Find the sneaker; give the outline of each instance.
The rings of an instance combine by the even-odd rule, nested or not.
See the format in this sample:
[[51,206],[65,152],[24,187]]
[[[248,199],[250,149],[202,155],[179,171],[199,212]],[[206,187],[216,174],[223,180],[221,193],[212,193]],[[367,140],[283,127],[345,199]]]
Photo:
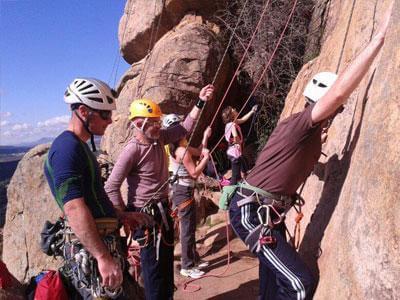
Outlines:
[[199,278],[205,274],[204,272],[199,270],[200,269],[193,268],[191,269],[182,269],[181,268],[180,273],[182,276],[189,277],[195,279]]
[[207,261],[200,260],[198,263],[197,267],[198,269],[202,269],[208,267],[210,263]]

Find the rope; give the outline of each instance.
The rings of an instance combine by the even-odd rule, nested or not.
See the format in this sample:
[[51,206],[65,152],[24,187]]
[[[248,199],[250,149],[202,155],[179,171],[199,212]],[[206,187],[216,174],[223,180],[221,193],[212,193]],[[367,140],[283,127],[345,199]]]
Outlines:
[[237,68],[236,69],[232,78],[225,92],[215,113],[213,118],[210,123],[210,127],[212,127],[217,115],[223,104],[232,85],[234,81],[237,76],[238,72],[244,61],[245,57],[251,46],[255,38],[256,34],[259,29],[261,25],[261,22],[266,12],[268,6],[270,2],[270,0],[268,0],[264,6],[263,10],[260,16],[259,20],[250,40],[242,57]]
[[[117,74],[118,72],[119,64],[121,56],[120,54],[120,50],[118,48],[114,60],[113,66],[108,80],[108,84],[110,84],[111,79],[113,76],[114,70],[115,70],[113,87],[114,86],[115,88]],[[131,15],[131,11],[134,2],[132,1],[131,5],[128,7],[127,16],[127,17],[124,28],[121,41],[123,41],[125,37],[127,26],[128,23]]]
[[[294,3],[283,30],[273,51],[268,62],[264,68],[264,69],[257,82],[250,94],[235,118],[229,128],[233,126],[234,123],[237,119],[240,114],[244,109],[259,86],[269,67],[282,40],[287,28],[294,13],[298,0],[294,0]],[[223,134],[222,136],[211,151],[209,153],[213,153],[217,147],[218,144],[223,140],[224,136]],[[214,120],[215,118],[218,112],[218,110],[214,116]]]
[[[229,237],[229,229],[228,216],[228,212],[225,212],[225,225],[226,231],[227,249],[228,253],[227,254],[227,263],[226,267],[221,273],[217,274],[207,274],[199,278],[186,281],[183,285],[183,290],[189,292],[195,292],[201,289],[201,285],[193,285],[192,283],[195,281],[208,277],[213,277],[220,278],[224,277],[223,275],[227,272],[230,266],[231,254],[231,249]],[[214,170],[217,174],[217,170],[214,162],[212,158],[211,161],[213,165]],[[192,290],[188,290],[188,286],[192,286]],[[221,185],[219,183],[219,190],[222,191]]]
[[[187,145],[183,154],[182,159],[186,154],[193,138],[195,132],[197,128],[202,115],[204,110],[205,105],[204,107],[200,109],[200,112],[188,141]],[[144,205],[141,210],[153,201],[161,190],[169,183],[169,179],[168,178],[156,191],[153,195]],[[214,83],[217,77],[221,67],[224,59],[226,55],[230,44],[233,38],[234,32],[232,32],[232,34],[228,44],[218,67],[216,73],[214,77],[213,82]],[[237,29],[241,16],[243,15],[244,9],[248,1],[249,0],[247,0],[241,11],[239,19],[236,24],[235,29]],[[178,172],[181,167],[182,164],[180,164],[177,171]],[[140,77],[138,83],[138,89],[140,82]],[[163,5],[165,5],[165,0],[163,0]],[[268,4],[270,0],[268,0],[267,4]],[[264,11],[266,9],[266,5],[265,7]],[[260,20],[260,22],[262,18],[261,16]],[[251,45],[249,44],[248,48]]]
[[258,119],[258,117],[261,111],[261,107],[253,114],[251,122],[246,136],[244,139],[243,143],[245,144],[247,141],[252,131],[255,124],[256,119]]
[[338,73],[341,62],[343,55],[345,46],[347,39],[350,26],[353,14],[356,1],[357,0],[353,0],[352,7],[350,12],[350,16],[348,22],[345,34],[342,46],[341,51],[338,62],[336,70],[336,74]]
[[244,10],[249,0],[246,0],[242,8],[239,16],[235,26],[233,30],[223,55],[219,65],[212,81],[212,84],[213,86],[216,80],[223,63],[223,62],[228,51],[234,36],[242,17],[244,12]]
[[218,274],[214,274],[210,273],[203,276],[199,278],[193,279],[186,281],[183,285],[183,289],[184,291],[193,292],[197,291],[201,289],[201,286],[196,286],[195,285],[196,289],[192,291],[187,290],[188,286],[190,286],[193,282],[209,277],[223,278],[225,273],[229,270],[231,258],[231,248],[229,238],[229,231],[228,216],[228,212],[225,212],[225,222],[227,245],[227,264],[224,270]]
[[245,50],[246,47],[245,46],[238,35],[233,31],[232,27],[230,27],[230,26],[225,20],[218,16],[214,16],[223,23],[227,30],[231,31],[232,35],[234,35],[242,48],[242,50]]
[[[243,62],[246,55],[253,41],[258,30],[261,25],[261,22],[266,12],[270,0],[268,0],[265,5],[255,30],[251,39],[244,54],[243,55],[238,67],[237,68],[233,77],[218,108],[210,125],[211,126],[218,112],[222,105],[235,78],[240,67]],[[204,107],[200,109],[199,117],[197,119],[191,134],[184,152],[181,158],[185,157],[185,156],[189,148],[189,146],[194,136],[194,134],[204,111]],[[169,178],[155,191],[153,195],[143,206],[141,210],[152,202],[160,191],[169,183]],[[279,44],[283,34],[284,33],[289,22],[286,25],[284,30],[278,43]],[[260,82],[266,71],[266,68],[260,77]],[[293,8],[292,12],[289,17],[290,20],[292,13],[293,15],[294,8]],[[275,50],[271,58],[275,55],[276,47]],[[211,152],[212,153],[216,148],[215,146]],[[223,136],[220,141],[216,144],[218,145],[221,141]],[[259,83],[255,87],[255,89],[258,87]],[[182,167],[179,165],[178,170]],[[250,96],[254,93],[254,89],[253,91]],[[267,68],[270,65],[268,64]],[[249,97],[248,101],[251,98]],[[245,106],[248,103],[246,102]],[[244,109],[242,109],[239,113]]]
[[[163,0],[162,3],[162,8],[160,16],[158,20],[156,28],[155,35],[154,34],[154,23],[152,24],[150,37],[149,42],[149,44],[146,56],[147,58],[144,63],[142,72],[140,72],[140,75],[138,81],[136,90],[135,97],[138,98],[141,92],[142,87],[146,78],[150,63],[151,55],[153,50],[152,47],[153,44],[157,38],[162,18],[165,8],[165,0]],[[154,17],[156,14],[157,0],[155,0],[154,3]]]

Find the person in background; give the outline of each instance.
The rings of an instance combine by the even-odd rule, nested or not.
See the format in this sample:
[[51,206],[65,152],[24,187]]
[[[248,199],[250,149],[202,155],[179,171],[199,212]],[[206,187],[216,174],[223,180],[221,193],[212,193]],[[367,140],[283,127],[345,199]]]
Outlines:
[[[91,299],[102,296],[108,299],[107,295],[113,295],[114,299],[128,299],[132,295],[127,293],[133,283],[128,273],[123,271],[123,254],[118,232],[118,222],[134,226],[152,225],[151,217],[141,213],[117,212],[105,193],[99,167],[96,158],[86,143],[94,135],[103,135],[108,125],[112,123],[111,116],[116,107],[114,93],[106,83],[94,78],[77,78],[68,87],[63,98],[70,107],[72,114],[67,129],[56,138],[50,147],[45,164],[44,170],[48,183],[58,205],[65,215],[67,221],[66,226],[70,228],[71,233],[63,246],[66,250],[64,257],[64,270],[69,272],[62,273],[68,285],[69,299]],[[83,266],[82,257],[88,258],[90,267]]]
[[[202,142],[198,148],[188,147],[186,137],[174,143],[169,144],[170,154],[170,162],[173,174],[174,183],[172,183],[173,191],[172,198],[173,206],[177,212],[177,217],[179,218],[180,232],[180,238],[182,250],[181,259],[181,267],[180,274],[185,277],[198,278],[205,274],[200,269],[208,266],[208,262],[202,262],[196,267],[197,254],[195,241],[196,219],[196,204],[194,200],[194,191],[196,179],[201,175],[209,160],[210,155],[207,146],[208,140],[211,135],[211,129],[209,126],[204,132]],[[174,114],[169,114],[164,118],[163,123],[164,128],[171,128],[178,125],[180,121],[179,117]],[[195,157],[200,157],[200,161],[196,164]]]
[[[121,212],[128,211],[143,212],[152,217],[156,225],[154,226],[140,228],[133,232],[133,238],[142,243],[140,255],[143,276],[144,280],[146,299],[172,299],[174,291],[173,262],[174,233],[173,222],[170,213],[168,194],[168,163],[164,145],[180,140],[191,133],[205,103],[212,98],[214,89],[213,85],[207,85],[200,90],[199,99],[183,122],[174,127],[165,129],[161,128],[161,119],[162,113],[158,104],[149,99],[142,99],[134,100],[130,106],[130,114],[129,118],[134,129],[134,135],[122,151],[105,186],[106,191],[115,208]],[[122,183],[127,178],[128,188],[128,204],[124,204],[120,190]]]
[[305,107],[302,112],[294,114],[278,123],[265,146],[258,156],[255,166],[246,178],[245,182],[239,184],[231,200],[229,207],[229,212],[231,224],[235,232],[259,259],[260,288],[259,299],[311,299],[313,289],[316,283],[311,273],[294,248],[286,241],[284,217],[287,211],[301,199],[297,196],[296,192],[312,171],[320,156],[323,141],[326,137],[326,130],[331,119],[340,111],[342,106],[366,74],[383,45],[389,21],[391,9],[389,9],[379,30],[364,49],[339,76],[330,72],[324,72],[316,74],[307,85],[304,91],[305,101]]
[[238,113],[234,107],[228,106],[222,111],[222,118],[225,125],[225,138],[229,145],[227,151],[227,155],[231,163],[232,174],[230,181],[230,185],[235,185],[245,174],[246,170],[245,165],[243,161],[242,155],[243,149],[243,135],[241,130],[240,125],[249,120],[252,115],[257,111],[257,105],[254,105],[250,111],[245,115],[241,118],[238,118]]

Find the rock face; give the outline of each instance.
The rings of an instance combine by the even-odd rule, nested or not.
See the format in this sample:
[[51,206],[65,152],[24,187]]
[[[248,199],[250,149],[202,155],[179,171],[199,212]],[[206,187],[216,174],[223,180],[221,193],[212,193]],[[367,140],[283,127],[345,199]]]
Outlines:
[[[400,62],[399,40],[400,32],[400,1],[395,0],[391,22],[385,44],[368,74],[349,99],[343,112],[335,118],[329,131],[329,138],[323,149],[324,155],[308,180],[301,195],[306,199],[301,240],[300,253],[320,281],[313,299],[400,299],[400,284],[398,278],[400,271],[400,204],[398,200],[400,169],[400,148],[397,142],[400,129],[398,94]],[[125,58],[133,65],[121,80],[117,110],[113,117],[115,122],[107,131],[101,147],[110,154],[109,160],[115,160],[120,150],[131,134],[127,118],[129,103],[137,96],[154,98],[165,112],[187,113],[196,100],[201,87],[212,80],[225,47],[218,42],[218,28],[207,20],[207,13],[200,15],[186,13],[189,9],[222,3],[218,1],[200,1],[166,0],[164,9],[161,0],[155,0],[156,15],[148,4],[149,0],[127,1],[127,9],[135,5],[124,36],[122,30],[127,19],[126,15],[121,19],[120,30],[121,47]],[[57,262],[43,254],[39,248],[39,233],[45,220],[55,220],[60,214],[48,187],[42,169],[48,146],[42,145],[33,149],[21,160],[8,189],[8,206],[4,231],[3,259],[14,276],[21,281],[26,281],[42,269],[57,268]],[[391,1],[319,0],[315,19],[323,18],[322,23],[325,30],[313,44],[306,56],[316,58],[305,65],[293,85],[287,99],[282,118],[301,110],[305,104],[301,93],[312,74],[320,71],[342,71],[370,39],[380,18]],[[159,32],[150,44],[152,52],[146,57],[148,46],[140,47],[140,41],[150,42],[151,26],[158,20],[164,10]],[[216,83],[217,90],[221,92],[230,73],[229,62],[225,61]],[[207,107],[202,124],[206,124],[213,114],[217,101]],[[316,53],[316,44],[322,46],[320,53]],[[289,229],[293,231],[293,224],[289,223]]]
[[[400,149],[397,142],[400,128],[400,109],[398,98],[400,59],[399,43],[400,29],[400,1],[395,1],[390,26],[384,46],[368,74],[347,102],[344,112],[336,117],[328,133],[328,140],[322,150],[328,157],[321,156],[320,163],[308,179],[302,194],[306,201],[304,209],[303,232],[300,253],[312,270],[319,278],[319,284],[313,299],[400,299],[400,284],[398,278],[400,271],[400,205],[398,199],[400,188],[398,182],[400,174]],[[323,1],[328,11],[325,30],[322,39],[322,48],[318,57],[304,66],[292,87],[285,106],[282,118],[301,110],[305,103],[301,94],[312,74],[321,71],[342,71],[370,39],[390,1],[335,1]]]
[[20,281],[29,281],[30,277],[37,275],[42,269],[54,269],[58,267],[58,262],[52,258],[44,254],[40,249],[39,243],[40,239],[40,232],[45,220],[55,221],[61,213],[55,202],[46,181],[43,171],[44,160],[49,147],[48,145],[40,145],[29,151],[20,162],[16,170],[8,188],[8,205],[4,230],[3,259],[11,273]]
[[120,21],[119,28],[119,37],[121,53],[126,61],[131,64],[145,57],[148,52],[161,37],[179,23],[185,14],[192,12],[203,16],[207,16],[213,13],[218,9],[224,7],[226,0],[205,0],[201,1],[193,0],[128,0],[125,7],[125,11]]
[[[202,16],[186,15],[176,27],[161,38],[155,45],[152,53],[141,61],[132,65],[131,69],[124,76],[118,89],[120,92],[117,103],[117,112],[113,117],[115,122],[108,128],[102,145],[106,152],[111,155],[111,160],[115,160],[119,152],[125,143],[132,135],[128,120],[129,106],[133,99],[140,98],[149,98],[160,104],[162,110],[164,114],[172,113],[185,114],[190,110],[197,100],[200,89],[205,85],[212,82],[225,49],[217,39],[218,29],[215,25],[205,22]],[[230,74],[230,67],[226,58],[219,72],[215,84],[217,88],[216,99],[220,99],[224,90],[224,86]],[[211,118],[218,105],[216,100],[206,105],[202,121],[202,128],[196,132],[200,135],[203,128]]]

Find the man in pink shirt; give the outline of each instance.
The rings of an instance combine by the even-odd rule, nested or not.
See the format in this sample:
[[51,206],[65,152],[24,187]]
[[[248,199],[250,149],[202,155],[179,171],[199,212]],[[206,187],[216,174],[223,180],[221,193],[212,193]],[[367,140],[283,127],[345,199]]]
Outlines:
[[[174,290],[173,277],[173,247],[174,243],[173,221],[170,215],[170,210],[168,202],[168,163],[164,145],[180,140],[192,131],[202,109],[205,103],[212,98],[214,89],[213,85],[206,85],[200,92],[198,101],[181,125],[166,129],[161,129],[161,119],[162,113],[160,107],[153,101],[146,99],[141,99],[133,101],[130,107],[130,119],[134,128],[134,136],[122,151],[105,186],[106,191],[115,208],[120,211],[140,211],[151,215],[157,225],[152,228],[143,228],[135,231],[133,235],[135,240],[139,241],[143,247],[141,253],[142,274],[144,279],[146,299],[172,299]],[[126,178],[128,185],[128,202],[126,206],[122,199],[120,188]]]

